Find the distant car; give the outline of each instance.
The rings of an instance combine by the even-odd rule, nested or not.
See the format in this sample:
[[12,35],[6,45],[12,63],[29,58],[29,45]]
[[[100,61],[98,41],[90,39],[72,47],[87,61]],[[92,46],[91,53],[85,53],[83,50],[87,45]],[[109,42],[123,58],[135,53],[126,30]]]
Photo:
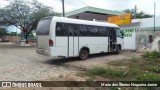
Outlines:
[[[28,43],[29,42],[35,43],[37,41],[33,39],[28,39]],[[24,42],[27,40],[23,39],[20,41]]]
[[0,41],[1,42],[9,42],[9,40],[5,38],[1,38]]
[[28,42],[36,43],[35,42],[37,41],[35,40],[28,40]]

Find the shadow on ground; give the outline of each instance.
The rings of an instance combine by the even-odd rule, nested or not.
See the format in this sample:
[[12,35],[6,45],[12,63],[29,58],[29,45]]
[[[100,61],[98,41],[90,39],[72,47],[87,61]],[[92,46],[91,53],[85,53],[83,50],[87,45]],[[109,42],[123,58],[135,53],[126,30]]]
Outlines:
[[[56,65],[64,65],[66,63],[71,62],[82,61],[86,61],[84,60],[80,60],[79,57],[73,57],[69,58],[57,59],[51,59],[46,61],[45,63]],[[115,53],[101,53],[97,54],[93,54],[88,57],[89,58],[85,60],[91,60],[89,59],[96,58],[103,57],[107,55],[115,55]]]

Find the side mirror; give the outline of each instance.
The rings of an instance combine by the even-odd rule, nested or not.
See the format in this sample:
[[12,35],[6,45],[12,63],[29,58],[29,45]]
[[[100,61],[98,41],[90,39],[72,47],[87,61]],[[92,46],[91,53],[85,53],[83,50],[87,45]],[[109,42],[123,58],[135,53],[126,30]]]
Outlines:
[[121,35],[122,33],[122,38],[124,38],[124,32],[120,31]]

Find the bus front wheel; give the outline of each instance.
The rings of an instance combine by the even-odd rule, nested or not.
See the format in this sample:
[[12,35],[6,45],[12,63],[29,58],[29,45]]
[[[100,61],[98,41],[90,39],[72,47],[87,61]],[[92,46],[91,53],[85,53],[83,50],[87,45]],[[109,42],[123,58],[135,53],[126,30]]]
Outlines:
[[89,52],[87,50],[83,49],[82,49],[79,56],[81,60],[84,60],[88,58],[89,54]]

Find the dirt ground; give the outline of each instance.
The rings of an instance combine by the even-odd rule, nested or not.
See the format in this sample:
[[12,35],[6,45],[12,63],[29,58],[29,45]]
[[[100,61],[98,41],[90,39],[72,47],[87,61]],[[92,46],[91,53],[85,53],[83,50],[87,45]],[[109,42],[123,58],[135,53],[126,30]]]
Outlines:
[[0,43],[0,79],[4,81],[13,80],[20,80],[24,81],[27,80],[31,81],[38,80],[62,80],[75,80],[80,81],[78,80],[85,81],[86,79],[86,77],[80,74],[78,74],[88,69],[92,68],[96,66],[106,66],[108,62],[113,61],[128,59],[135,57],[141,57],[141,53],[134,52],[128,51],[123,51],[119,54],[117,55],[112,53],[100,54],[90,55],[90,57],[86,60],[79,60],[78,58],[60,59],[55,59],[50,57],[37,54],[35,50],[35,47],[27,47],[17,46],[11,43]]

